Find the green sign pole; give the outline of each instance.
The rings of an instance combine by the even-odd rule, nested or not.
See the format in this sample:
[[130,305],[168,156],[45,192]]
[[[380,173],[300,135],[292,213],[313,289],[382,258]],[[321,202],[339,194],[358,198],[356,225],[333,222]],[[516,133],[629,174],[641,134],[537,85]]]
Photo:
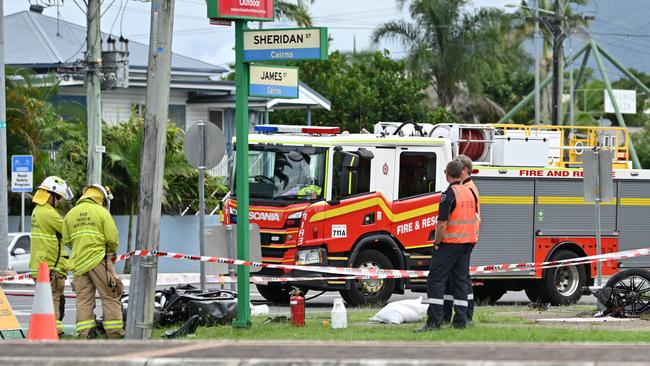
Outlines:
[[[236,56],[236,140],[236,171],[237,227],[237,259],[244,260],[249,260],[249,197],[248,168],[248,141],[249,123],[248,108],[249,86],[249,64],[243,62],[244,58],[244,32],[247,28],[247,22],[243,20],[235,20]],[[249,267],[238,265],[237,270],[238,309],[237,318],[233,323],[234,328],[247,328],[251,327],[250,312],[250,289],[249,278],[250,274]]]

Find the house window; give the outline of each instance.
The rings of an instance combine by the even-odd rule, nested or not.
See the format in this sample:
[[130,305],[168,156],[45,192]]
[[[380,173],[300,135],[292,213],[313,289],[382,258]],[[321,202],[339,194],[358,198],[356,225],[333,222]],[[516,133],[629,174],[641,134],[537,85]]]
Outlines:
[[223,111],[219,110],[210,110],[209,113],[209,121],[211,122],[220,128],[222,132],[224,132],[223,119],[224,115]]
[[185,131],[186,127],[186,105],[169,105],[169,114],[168,119],[176,124],[176,126]]
[[400,156],[399,191],[399,199],[415,196],[435,191],[436,159],[436,154],[429,152],[403,152]]

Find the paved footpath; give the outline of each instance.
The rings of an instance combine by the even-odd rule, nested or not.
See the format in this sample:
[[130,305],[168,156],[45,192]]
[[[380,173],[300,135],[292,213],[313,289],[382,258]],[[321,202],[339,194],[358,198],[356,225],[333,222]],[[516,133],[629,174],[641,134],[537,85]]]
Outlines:
[[647,345],[595,344],[450,343],[336,342],[294,342],[200,341],[155,341],[143,342],[121,341],[70,341],[52,342],[0,341],[0,365],[72,365],[91,365],[95,366],[112,365],[154,366],[177,365],[258,366],[405,366],[409,365],[428,366],[490,366],[503,365],[507,366],[526,365],[544,366],[559,365],[581,366],[648,365],[650,350]]

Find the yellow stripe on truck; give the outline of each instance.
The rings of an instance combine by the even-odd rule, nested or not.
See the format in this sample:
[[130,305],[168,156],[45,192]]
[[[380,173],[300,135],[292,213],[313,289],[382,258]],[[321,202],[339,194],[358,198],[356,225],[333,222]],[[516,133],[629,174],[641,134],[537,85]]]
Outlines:
[[[551,196],[539,196],[538,199],[538,204],[547,205],[592,205],[595,203],[589,202],[585,202],[583,197],[573,197]],[[602,205],[616,205],[616,198],[611,202],[601,202]]]
[[439,208],[439,204],[437,203],[429,205],[397,214],[393,213],[383,200],[377,197],[373,197],[356,203],[333,209],[317,213],[311,217],[310,222],[316,222],[344,215],[369,208],[375,206],[380,206],[389,220],[393,222],[399,222],[437,212]]
[[620,201],[621,201],[621,205],[626,206],[650,206],[650,198],[621,198]]
[[481,205],[488,204],[495,204],[526,205],[530,205],[534,204],[534,196],[481,196],[479,200]]

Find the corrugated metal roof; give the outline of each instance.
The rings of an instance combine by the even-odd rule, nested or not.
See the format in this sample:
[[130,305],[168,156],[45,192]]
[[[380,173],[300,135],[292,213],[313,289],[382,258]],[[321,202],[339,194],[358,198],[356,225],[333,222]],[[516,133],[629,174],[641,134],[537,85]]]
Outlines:
[[[37,68],[49,68],[72,63],[84,57],[86,27],[61,20],[31,11],[25,11],[5,16],[5,62],[9,65],[22,65]],[[229,70],[222,67],[174,53],[172,60],[172,70],[183,71],[190,71],[219,74]],[[148,45],[130,40],[129,44],[130,58],[130,67],[146,69],[148,61]],[[102,32],[102,38],[107,39],[108,35]]]

